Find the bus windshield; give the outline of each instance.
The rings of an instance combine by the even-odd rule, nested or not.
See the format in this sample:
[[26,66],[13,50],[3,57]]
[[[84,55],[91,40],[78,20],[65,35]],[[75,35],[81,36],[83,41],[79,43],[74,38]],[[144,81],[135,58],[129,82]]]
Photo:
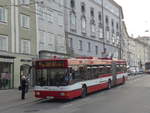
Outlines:
[[146,63],[145,65],[145,69],[150,69],[150,63]]
[[39,69],[35,72],[37,72],[36,75],[36,85],[43,86],[61,86],[59,85],[63,86],[68,85],[69,78],[68,74],[69,75],[68,69],[63,69],[65,68],[61,69],[62,68],[58,69]]

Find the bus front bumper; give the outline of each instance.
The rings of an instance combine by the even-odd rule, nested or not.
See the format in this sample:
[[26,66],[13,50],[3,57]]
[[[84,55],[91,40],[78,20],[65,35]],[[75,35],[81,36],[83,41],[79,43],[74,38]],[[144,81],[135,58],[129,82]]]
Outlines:
[[77,97],[81,95],[81,90],[69,91],[40,91],[36,90],[38,91],[33,91],[35,92],[35,96],[36,98],[51,99],[71,99]]

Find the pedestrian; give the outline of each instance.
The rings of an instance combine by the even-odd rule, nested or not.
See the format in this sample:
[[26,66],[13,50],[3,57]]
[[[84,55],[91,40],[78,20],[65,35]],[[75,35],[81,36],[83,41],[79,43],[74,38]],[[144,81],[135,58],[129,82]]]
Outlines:
[[25,92],[27,93],[29,89],[29,78],[30,77],[26,76],[26,88]]
[[25,99],[26,88],[27,80],[26,82],[26,77],[24,76],[22,76],[21,81],[21,98],[22,100]]

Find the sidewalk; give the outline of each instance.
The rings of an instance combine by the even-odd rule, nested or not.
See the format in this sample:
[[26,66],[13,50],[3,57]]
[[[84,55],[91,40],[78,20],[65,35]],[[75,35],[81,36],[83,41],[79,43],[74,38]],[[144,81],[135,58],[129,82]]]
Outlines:
[[132,75],[128,76],[128,80],[131,80],[142,77],[142,76],[146,76],[143,74],[139,74],[137,75]]
[[9,90],[0,90],[0,111],[2,109],[6,109],[10,107],[13,107],[18,105],[31,103],[36,101],[39,100],[35,98],[32,90],[28,90],[30,91],[27,93],[26,92],[26,96],[25,100],[21,100],[21,91],[20,91],[17,89],[11,89]]

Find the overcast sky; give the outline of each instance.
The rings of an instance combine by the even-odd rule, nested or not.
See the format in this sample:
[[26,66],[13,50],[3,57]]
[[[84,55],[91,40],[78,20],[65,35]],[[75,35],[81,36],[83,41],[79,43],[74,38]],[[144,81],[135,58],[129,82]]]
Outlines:
[[[146,36],[150,36],[150,4],[150,0],[115,0],[118,4],[122,6],[124,14],[124,18],[127,28],[129,35],[133,34],[134,36],[135,37],[140,36],[138,35],[143,36],[143,35]],[[145,32],[147,29],[149,32]]]

